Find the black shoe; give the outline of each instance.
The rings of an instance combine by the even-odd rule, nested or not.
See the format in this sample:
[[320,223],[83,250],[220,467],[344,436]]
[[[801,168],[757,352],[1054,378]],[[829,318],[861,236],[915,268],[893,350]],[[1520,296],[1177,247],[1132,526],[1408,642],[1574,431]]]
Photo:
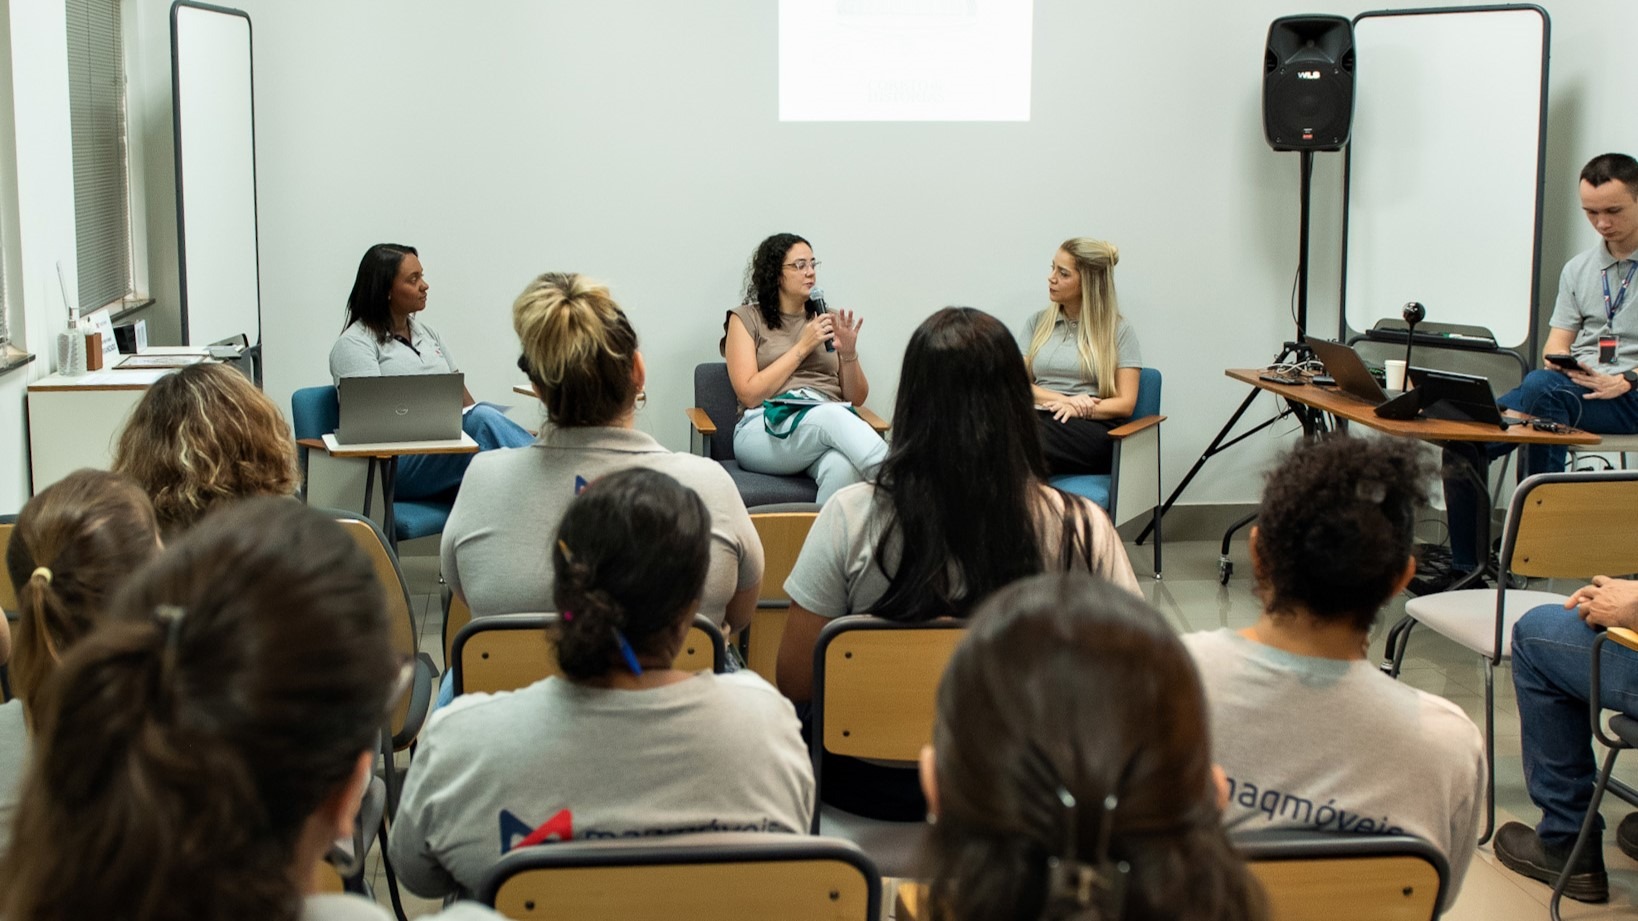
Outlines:
[[[1543,844],[1533,829],[1521,823],[1509,822],[1497,830],[1493,844],[1494,855],[1502,865],[1524,876],[1554,887],[1563,869],[1569,852],[1552,852]],[[1609,901],[1608,878],[1602,864],[1602,856],[1597,842],[1589,842],[1590,849],[1570,875],[1565,886],[1564,895],[1580,902],[1599,903]]]
[[1638,811],[1628,815],[1619,823],[1616,833],[1616,844],[1620,851],[1633,860],[1638,860]]

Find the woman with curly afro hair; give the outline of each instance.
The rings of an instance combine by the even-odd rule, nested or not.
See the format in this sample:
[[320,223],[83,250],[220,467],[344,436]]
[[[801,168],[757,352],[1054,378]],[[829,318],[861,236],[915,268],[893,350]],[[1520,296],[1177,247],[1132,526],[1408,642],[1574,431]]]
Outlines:
[[1413,530],[1434,469],[1409,440],[1335,437],[1300,446],[1284,457],[1267,478],[1257,526],[1250,531],[1249,551],[1264,610],[1251,627],[1190,634],[1183,638],[1202,676],[1211,715],[1213,752],[1229,778],[1230,800],[1223,817],[1230,832],[1277,828],[1417,835],[1445,853],[1451,870],[1443,905],[1452,905],[1472,857],[1484,798],[1485,773],[1480,733],[1464,712],[1450,701],[1396,682],[1365,659],[1378,612],[1414,576]]

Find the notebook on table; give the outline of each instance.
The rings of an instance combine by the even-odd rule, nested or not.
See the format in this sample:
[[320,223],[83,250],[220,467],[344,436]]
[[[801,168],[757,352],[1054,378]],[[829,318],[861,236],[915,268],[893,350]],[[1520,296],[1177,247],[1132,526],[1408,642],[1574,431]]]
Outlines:
[[462,411],[465,400],[464,373],[453,373],[342,378],[338,383],[339,423],[335,436],[337,444],[365,444],[451,440],[462,436]]

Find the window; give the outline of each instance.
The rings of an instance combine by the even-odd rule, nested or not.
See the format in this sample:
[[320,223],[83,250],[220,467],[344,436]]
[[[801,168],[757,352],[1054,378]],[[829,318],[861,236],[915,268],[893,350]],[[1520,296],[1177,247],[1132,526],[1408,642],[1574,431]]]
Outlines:
[[78,271],[77,290],[80,311],[88,312],[133,295],[131,226],[126,121],[126,103],[119,0],[66,0]]

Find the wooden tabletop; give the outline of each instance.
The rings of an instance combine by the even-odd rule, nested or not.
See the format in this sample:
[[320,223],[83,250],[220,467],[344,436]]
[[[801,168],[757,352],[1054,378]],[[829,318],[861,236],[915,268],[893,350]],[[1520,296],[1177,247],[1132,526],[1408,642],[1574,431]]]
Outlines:
[[328,433],[323,436],[324,449],[331,455],[337,457],[388,457],[400,455],[453,454],[477,453],[480,447],[470,436],[464,433],[457,439],[408,442],[341,444],[336,441],[334,433]]
[[1230,378],[1343,419],[1389,434],[1434,442],[1495,442],[1541,444],[1572,444],[1595,445],[1601,441],[1598,435],[1580,430],[1557,433],[1539,431],[1526,425],[1511,426],[1504,430],[1486,423],[1432,419],[1392,420],[1376,416],[1373,405],[1333,387],[1312,384],[1286,385],[1261,380],[1259,376],[1269,373],[1266,369],[1229,369],[1224,372]]

